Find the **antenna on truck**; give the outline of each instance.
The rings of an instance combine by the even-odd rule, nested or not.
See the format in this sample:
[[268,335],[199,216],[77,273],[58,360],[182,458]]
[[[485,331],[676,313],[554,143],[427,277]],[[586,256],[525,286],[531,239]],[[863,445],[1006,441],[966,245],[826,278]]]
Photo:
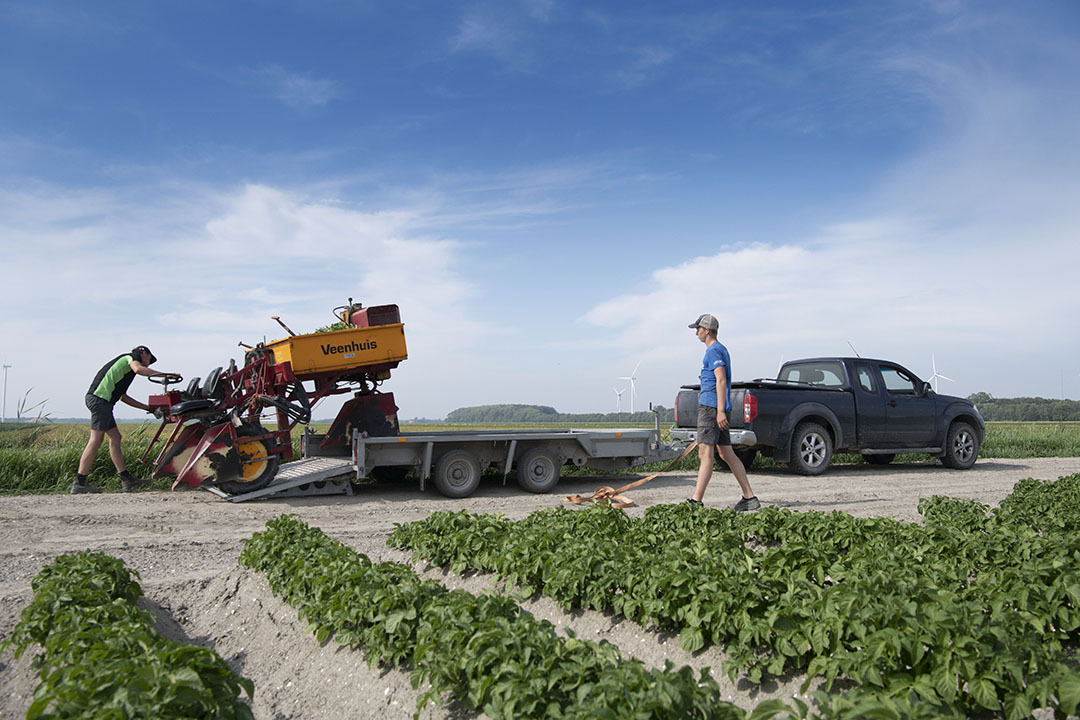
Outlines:
[[861,358],[861,356],[858,352],[854,347],[850,341],[847,341],[847,343],[857,357]]

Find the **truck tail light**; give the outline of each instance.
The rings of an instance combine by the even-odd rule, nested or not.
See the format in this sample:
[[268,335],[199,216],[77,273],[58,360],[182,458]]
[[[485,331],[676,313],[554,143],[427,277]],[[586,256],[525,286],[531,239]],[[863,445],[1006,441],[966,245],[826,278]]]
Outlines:
[[678,394],[674,404],[674,416],[675,424],[678,428],[678,423],[679,415],[678,411],[679,405],[679,399]]
[[748,389],[744,395],[744,402],[743,406],[744,422],[748,423],[754,420],[757,415],[757,400]]

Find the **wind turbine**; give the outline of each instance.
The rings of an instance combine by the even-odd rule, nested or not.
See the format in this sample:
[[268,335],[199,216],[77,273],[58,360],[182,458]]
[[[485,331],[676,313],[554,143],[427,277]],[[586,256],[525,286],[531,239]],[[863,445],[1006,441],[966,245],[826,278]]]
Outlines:
[[625,391],[625,389],[621,390],[614,388],[613,389],[617,397],[617,412],[621,413],[621,396]]
[[933,384],[934,392],[938,393],[938,379],[943,379],[951,382],[955,381],[937,372],[936,367],[936,363],[933,352],[932,355],[932,365],[933,373],[929,381]]
[[626,377],[620,377],[620,379],[629,381],[631,394],[630,401],[630,411],[632,415],[634,412],[634,399],[636,395],[636,387],[635,383],[636,377],[636,373],[640,366],[640,360],[631,375]]

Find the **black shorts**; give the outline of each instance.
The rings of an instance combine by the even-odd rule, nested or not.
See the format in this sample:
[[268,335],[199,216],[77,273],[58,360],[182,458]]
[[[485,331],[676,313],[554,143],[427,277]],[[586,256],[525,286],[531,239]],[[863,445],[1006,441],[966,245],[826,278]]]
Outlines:
[[717,423],[717,408],[704,405],[699,405],[697,425],[697,439],[699,443],[717,446],[731,446],[730,432],[726,429],[721,430]]
[[114,405],[103,399],[93,394],[86,394],[85,403],[91,414],[91,419],[90,426],[91,430],[108,431],[117,426],[113,413]]

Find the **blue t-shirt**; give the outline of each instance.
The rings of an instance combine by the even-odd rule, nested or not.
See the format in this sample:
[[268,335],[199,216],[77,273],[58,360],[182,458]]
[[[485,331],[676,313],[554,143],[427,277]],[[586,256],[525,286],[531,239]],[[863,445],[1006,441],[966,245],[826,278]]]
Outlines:
[[727,389],[724,407],[724,412],[730,412],[732,407],[730,399],[731,377],[730,358],[727,348],[719,342],[715,342],[707,347],[704,357],[700,377],[700,383],[699,404],[718,408],[717,385],[714,370],[718,367],[724,367]]

